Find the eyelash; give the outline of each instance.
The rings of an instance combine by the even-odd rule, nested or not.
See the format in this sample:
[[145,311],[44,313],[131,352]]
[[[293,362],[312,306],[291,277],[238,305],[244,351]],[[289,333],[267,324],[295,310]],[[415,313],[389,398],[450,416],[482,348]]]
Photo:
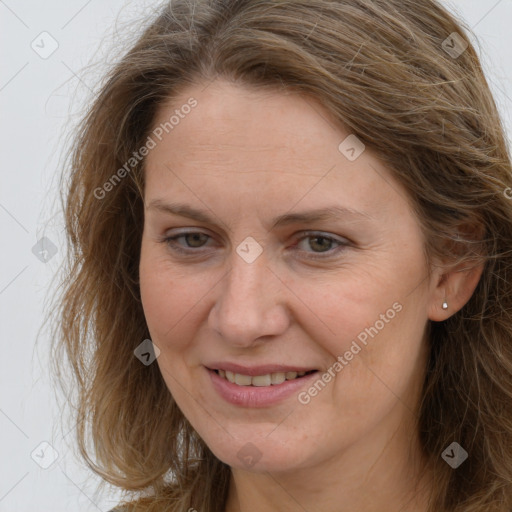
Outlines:
[[[323,253],[315,253],[319,256],[306,256],[307,259],[315,260],[324,259],[336,255],[350,245],[349,243],[340,241],[332,237],[321,234],[323,233],[306,231],[302,233],[304,236],[298,240],[297,244],[303,240],[317,238],[331,241],[339,245],[339,247],[331,251],[327,251]],[[181,233],[180,234],[168,237],[162,237],[159,242],[164,243],[173,251],[186,255],[193,255],[194,253],[198,253],[200,248],[196,248],[199,250],[189,249],[185,249],[176,245],[176,241],[177,239],[191,235],[204,235],[211,239],[211,237],[205,233],[194,231],[190,231]],[[322,254],[326,254],[328,256],[322,256]]]

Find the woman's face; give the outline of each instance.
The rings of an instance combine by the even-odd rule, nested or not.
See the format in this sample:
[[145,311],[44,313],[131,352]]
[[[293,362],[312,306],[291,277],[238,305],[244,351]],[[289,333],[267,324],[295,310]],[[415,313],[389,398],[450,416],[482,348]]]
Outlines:
[[[140,284],[144,310],[152,341],[161,350],[157,362],[166,384],[183,413],[218,458],[236,469],[289,471],[312,467],[363,450],[369,455],[387,442],[397,430],[411,424],[422,383],[427,351],[423,334],[433,303],[433,278],[428,278],[421,230],[402,189],[371,151],[334,125],[327,111],[311,99],[282,92],[260,92],[218,80],[207,86],[192,86],[168,107],[159,110],[152,137],[156,145],[147,156],[144,229],[140,265]],[[171,213],[165,205],[172,205],[182,213]],[[293,378],[295,372],[317,371]]]

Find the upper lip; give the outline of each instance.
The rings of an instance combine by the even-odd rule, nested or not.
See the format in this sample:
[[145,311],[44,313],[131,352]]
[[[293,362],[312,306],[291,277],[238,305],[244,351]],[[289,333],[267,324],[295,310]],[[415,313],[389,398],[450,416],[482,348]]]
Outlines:
[[306,372],[316,370],[316,368],[308,367],[304,367],[299,365],[295,366],[285,365],[269,364],[253,366],[244,366],[239,364],[227,362],[214,362],[204,366],[212,370],[222,370],[250,376],[255,376],[281,372]]

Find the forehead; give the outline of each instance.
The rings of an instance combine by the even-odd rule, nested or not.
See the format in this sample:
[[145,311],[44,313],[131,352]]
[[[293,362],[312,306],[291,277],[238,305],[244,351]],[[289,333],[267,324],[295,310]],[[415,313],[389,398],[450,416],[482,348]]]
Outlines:
[[[250,195],[251,199],[279,197],[284,208],[290,208],[302,197],[302,201],[338,201],[348,208],[363,208],[370,203],[375,207],[388,205],[393,192],[381,176],[386,171],[376,157],[366,149],[356,161],[350,161],[339,149],[340,144],[352,134],[334,123],[329,112],[311,97],[294,93],[246,88],[227,82],[217,81],[207,85],[192,86],[159,109],[152,128],[167,126],[156,146],[147,157],[146,184],[149,195],[177,192],[173,199],[184,195],[202,197],[210,197],[213,193],[232,194],[234,199]],[[192,98],[196,103],[193,109],[183,108]],[[173,115],[178,122],[170,126],[168,122]]]
[[[228,153],[232,158],[234,152],[256,153],[261,159],[270,154],[272,159],[279,158],[281,153],[286,159],[292,155],[312,150],[321,136],[325,145],[331,144],[336,148],[340,134],[339,130],[334,130],[333,122],[328,111],[312,98],[291,91],[264,90],[239,86],[229,82],[219,80],[205,86],[201,85],[192,86],[177,97],[161,107],[155,119],[154,126],[164,126],[174,111],[184,108],[190,98],[194,98],[197,104],[188,114],[182,114],[183,118],[169,131],[176,150],[181,154],[189,156],[199,150],[203,152],[215,151],[218,157]],[[153,152],[150,158],[159,152]]]

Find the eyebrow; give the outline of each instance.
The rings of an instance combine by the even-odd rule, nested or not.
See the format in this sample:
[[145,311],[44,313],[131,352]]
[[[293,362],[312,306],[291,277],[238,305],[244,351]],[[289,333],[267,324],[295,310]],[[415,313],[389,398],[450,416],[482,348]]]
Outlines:
[[[366,220],[373,220],[372,216],[365,212],[355,210],[337,205],[334,205],[324,208],[295,213],[289,213],[281,215],[275,218],[273,222],[272,228],[285,226],[298,223],[310,223],[346,218],[357,221]],[[173,202],[174,203],[167,203],[159,199],[154,199],[146,209],[159,211],[168,214],[183,216],[200,222],[213,224],[215,222],[206,210],[197,209],[185,204]]]

